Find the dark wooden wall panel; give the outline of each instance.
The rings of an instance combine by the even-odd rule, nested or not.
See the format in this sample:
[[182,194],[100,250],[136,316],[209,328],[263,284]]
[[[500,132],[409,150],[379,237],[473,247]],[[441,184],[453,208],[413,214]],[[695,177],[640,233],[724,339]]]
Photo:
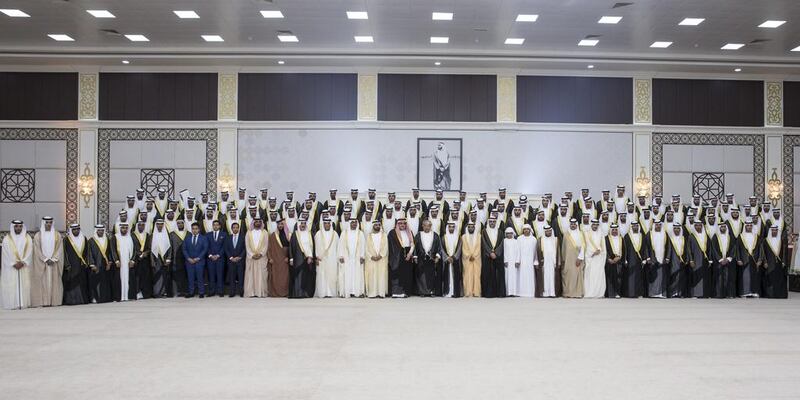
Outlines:
[[357,120],[357,74],[249,73],[241,73],[239,77],[239,101],[238,105],[239,119],[247,121],[322,121]]
[[472,122],[496,122],[496,77],[491,75],[378,74],[378,119],[385,121],[449,121]]
[[628,124],[632,123],[632,79],[627,78],[564,77],[544,76],[517,76],[517,118],[518,122]]
[[784,126],[791,127],[800,127],[800,82],[796,82],[784,81],[784,102],[783,106],[784,118]]
[[101,120],[160,121],[204,121],[217,119],[217,74],[211,73],[100,73],[99,116]]
[[2,72],[0,76],[0,120],[78,120],[78,73],[42,73]]
[[729,126],[763,126],[764,119],[763,81],[708,80],[676,79],[653,79],[653,123],[661,125]]

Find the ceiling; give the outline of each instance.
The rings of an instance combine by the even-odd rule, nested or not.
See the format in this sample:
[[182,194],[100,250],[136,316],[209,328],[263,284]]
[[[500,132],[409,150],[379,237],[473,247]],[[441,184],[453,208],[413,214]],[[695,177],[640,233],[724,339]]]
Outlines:
[[[800,0],[628,0],[633,4],[616,8],[612,0],[187,0],[1,0],[0,8],[23,10],[31,18],[13,18],[0,14],[0,65],[100,65],[120,67],[121,59],[132,60],[128,68],[155,66],[234,66],[253,67],[276,66],[277,60],[285,60],[285,67],[345,67],[410,68],[431,67],[434,61],[441,61],[443,68],[534,69],[542,70],[585,69],[590,64],[598,71],[648,71],[670,73],[731,73],[733,68],[744,68],[744,73],[800,75],[800,52],[790,51],[800,45]],[[116,15],[114,19],[98,19],[87,13],[86,9],[105,9]],[[278,31],[290,31],[300,39],[299,43],[281,43],[277,37]],[[599,35],[596,47],[579,47],[577,42],[589,35]],[[453,21],[433,21],[430,15],[435,11],[454,13]],[[172,10],[194,10],[200,19],[179,19]],[[348,20],[345,11],[368,11],[368,20]],[[786,20],[785,24],[773,30],[757,26],[767,20]],[[685,17],[706,18],[699,26],[678,26]],[[281,10],[283,19],[264,19],[260,10]],[[622,20],[614,25],[598,24],[600,16],[621,16]],[[516,14],[538,14],[537,22],[515,22]],[[47,34],[69,34],[75,42],[55,42]],[[200,39],[205,34],[221,35],[225,41],[211,44]],[[130,42],[123,34],[144,34],[150,42]],[[375,43],[354,43],[355,35],[373,35]],[[727,43],[746,43],[741,50],[729,51],[719,49]],[[430,36],[449,36],[449,44],[430,44]],[[668,49],[649,48],[654,41],[674,42]],[[523,45],[505,45],[505,38],[525,38]]]

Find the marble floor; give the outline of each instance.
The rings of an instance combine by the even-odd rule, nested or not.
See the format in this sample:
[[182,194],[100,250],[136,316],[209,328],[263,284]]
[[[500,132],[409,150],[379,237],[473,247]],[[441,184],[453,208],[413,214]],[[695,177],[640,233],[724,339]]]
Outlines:
[[697,300],[441,299],[315,299],[305,300],[220,298],[147,300],[127,303],[0,312],[0,392],[5,399],[545,399],[797,399],[800,395],[800,296],[795,294],[788,300]]

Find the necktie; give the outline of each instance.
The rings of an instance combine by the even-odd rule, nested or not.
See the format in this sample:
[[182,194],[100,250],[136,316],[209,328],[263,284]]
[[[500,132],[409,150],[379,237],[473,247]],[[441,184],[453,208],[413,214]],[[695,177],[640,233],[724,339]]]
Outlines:
[[218,238],[218,233],[219,232],[215,231],[214,236],[214,241],[216,242]]
[[197,235],[194,235],[193,238],[193,246],[196,246],[197,239]]

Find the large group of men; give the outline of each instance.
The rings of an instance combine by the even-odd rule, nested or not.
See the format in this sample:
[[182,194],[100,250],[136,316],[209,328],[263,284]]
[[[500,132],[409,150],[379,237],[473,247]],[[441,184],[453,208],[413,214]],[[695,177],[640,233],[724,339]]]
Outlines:
[[280,203],[263,188],[257,196],[240,187],[234,199],[225,190],[214,200],[208,193],[171,200],[163,188],[152,198],[141,189],[129,197],[112,226],[96,225],[90,238],[74,223],[63,236],[55,229],[52,217],[43,217],[39,231],[31,239],[23,222],[14,220],[2,243],[0,290],[3,308],[69,305],[180,296],[228,296],[257,297],[457,297],[684,298],[787,297],[787,275],[794,239],[777,208],[752,196],[740,205],[732,193],[707,202],[695,195],[686,205],[677,194],[666,203],[661,196],[628,198],[623,185],[595,200],[586,188],[574,199],[571,191],[556,201],[547,193],[535,206],[523,195],[512,199],[502,187],[490,202],[485,192],[471,200],[461,191],[457,199],[446,200],[442,191],[425,200],[416,188],[405,203],[390,191],[383,203],[372,188],[363,199],[356,188],[342,199],[333,188],[324,203],[312,192],[300,203],[290,191]]

